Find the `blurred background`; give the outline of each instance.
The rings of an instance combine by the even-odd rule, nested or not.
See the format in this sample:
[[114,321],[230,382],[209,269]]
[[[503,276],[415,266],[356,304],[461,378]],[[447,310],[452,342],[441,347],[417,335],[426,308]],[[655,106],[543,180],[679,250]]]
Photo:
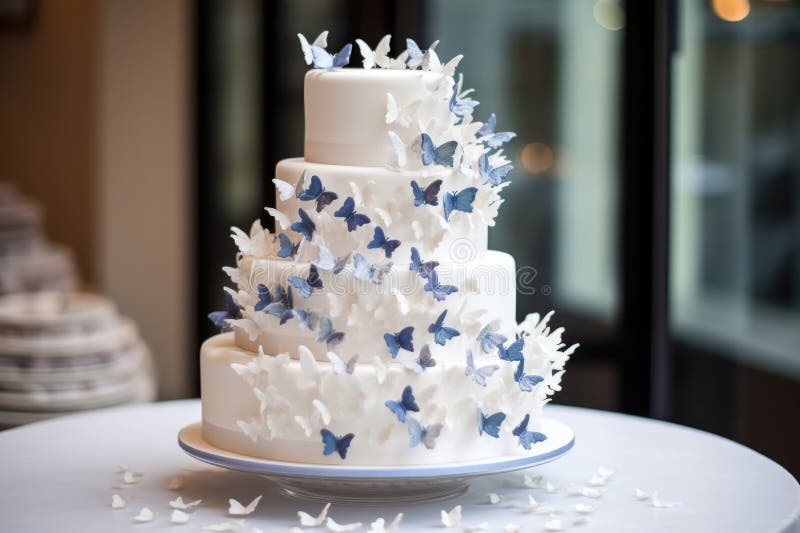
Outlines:
[[47,238],[71,248],[82,287],[108,295],[136,324],[154,356],[160,399],[194,396],[199,392],[198,348],[214,331],[205,314],[222,306],[223,267],[235,259],[229,226],[246,227],[275,201],[270,180],[277,160],[303,154],[303,64],[296,36],[330,29],[333,48],[360,36],[373,46],[385,32],[393,34],[395,54],[409,35],[422,45],[441,38],[440,56],[464,54],[465,85],[477,89],[479,121],[495,110],[501,129],[519,133],[507,150],[517,165],[497,227],[490,232],[490,247],[511,253],[535,280],[533,292],[518,295],[518,316],[555,309],[557,322],[567,327],[566,341],[583,345],[570,364],[558,402],[657,417],[717,433],[756,448],[800,476],[800,434],[793,411],[800,397],[800,0],[661,0],[650,2],[603,0],[428,0],[398,1],[116,0],[0,0],[0,178],[42,205]]

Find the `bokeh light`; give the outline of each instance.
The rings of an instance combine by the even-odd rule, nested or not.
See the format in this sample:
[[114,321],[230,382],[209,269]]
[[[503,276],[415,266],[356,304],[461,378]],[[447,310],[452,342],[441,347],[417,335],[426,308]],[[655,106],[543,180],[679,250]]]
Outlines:
[[742,20],[747,17],[750,11],[750,4],[749,0],[712,0],[712,8],[715,14],[721,19],[730,22],[737,22]]
[[535,174],[545,172],[550,169],[553,165],[555,157],[552,148],[546,144],[538,142],[533,142],[525,145],[520,153],[520,161],[521,165],[527,172]]
[[617,0],[597,0],[594,5],[593,10],[593,15],[597,23],[604,28],[609,30],[616,31],[622,29],[625,24],[625,13],[623,8]]

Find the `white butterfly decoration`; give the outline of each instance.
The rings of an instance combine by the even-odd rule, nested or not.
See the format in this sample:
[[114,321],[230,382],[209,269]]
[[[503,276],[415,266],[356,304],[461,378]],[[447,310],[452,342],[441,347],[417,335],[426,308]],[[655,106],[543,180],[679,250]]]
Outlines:
[[634,493],[634,497],[638,500],[643,501],[649,501],[653,507],[660,508],[670,508],[680,506],[682,502],[674,501],[662,501],[657,491],[650,493],[637,488]]
[[490,504],[495,505],[500,502],[502,498],[499,494],[495,493],[490,493],[489,492],[488,497]]
[[257,507],[263,495],[259,495],[246,506],[244,506],[239,502],[232,498],[228,500],[229,506],[228,513],[231,515],[238,516],[249,515],[253,513]]
[[544,523],[544,531],[563,531],[566,527],[563,521],[559,519],[552,519]]
[[388,135],[396,158],[396,166],[399,168],[406,168],[408,161],[408,147],[404,141],[400,138],[398,134],[393,131],[388,131]]
[[509,523],[505,525],[504,529],[504,533],[522,533],[522,528],[519,524]]
[[462,524],[461,528],[464,533],[470,533],[474,532],[483,531],[488,528],[489,524],[488,522],[481,522],[483,523],[474,524],[470,525]]
[[318,368],[316,360],[312,352],[305,345],[300,345],[298,348],[298,355],[300,363],[302,377],[297,384],[300,389],[309,389],[318,383],[317,382]]
[[183,476],[174,476],[169,479],[167,486],[167,490],[180,490],[184,484],[184,480]]
[[254,341],[261,335],[261,331],[257,324],[251,318],[243,318],[239,319],[229,319],[228,324],[245,332],[250,341]]
[[307,438],[311,436],[312,432],[312,428],[307,418],[299,415],[295,415],[293,419],[302,430]]
[[352,523],[348,524],[338,524],[332,517],[328,517],[326,521],[326,525],[327,529],[336,533],[344,533],[354,531],[358,529],[362,526],[361,522]]
[[203,527],[203,530],[215,532],[221,532],[236,531],[242,529],[246,527],[246,520],[240,519],[240,520],[224,522],[221,523],[208,525]]
[[575,504],[574,509],[577,513],[584,514],[591,514],[596,508],[595,506],[584,504]]
[[331,503],[327,503],[316,517],[314,517],[307,513],[302,511],[298,511],[297,513],[300,523],[302,527],[307,527],[312,528],[321,526],[326,520],[328,512],[331,506]]
[[423,61],[421,69],[436,73],[440,73],[447,77],[451,77],[455,74],[455,70],[460,62],[463,58],[462,54],[457,55],[445,64],[442,64],[435,50],[429,49],[426,55],[427,59]]
[[263,421],[252,421],[248,422],[243,420],[236,420],[236,423],[242,432],[254,442],[256,442],[260,436],[264,435],[264,425]]
[[331,420],[331,413],[329,409],[323,402],[318,399],[313,399],[312,404],[319,414],[324,425],[326,426],[330,424]]
[[176,499],[169,502],[169,506],[174,509],[181,510],[188,510],[198,506],[203,502],[200,499],[188,502],[184,502],[179,495]]
[[330,362],[334,374],[339,375],[353,374],[354,369],[359,357],[358,355],[353,355],[345,364],[345,361],[333,352],[329,351],[326,352],[326,356]]
[[147,507],[142,507],[136,516],[131,519],[134,521],[140,523],[144,523],[152,521],[154,519],[155,515],[152,510]]
[[387,366],[379,356],[373,356],[372,362],[378,384],[382,385],[386,380],[388,368]]
[[127,505],[127,500],[118,494],[112,494],[111,509],[124,509]]
[[441,511],[441,521],[445,528],[451,528],[455,527],[461,523],[462,517],[462,509],[461,505],[457,505],[448,512],[444,510]]
[[587,487],[572,487],[567,490],[567,494],[571,496],[581,496],[591,498],[598,498],[602,497],[605,491],[594,487]]
[[133,484],[137,483],[143,476],[143,474],[139,472],[135,472],[131,470],[125,470],[122,477],[123,483],[128,484]]
[[327,39],[329,32],[327,30],[320,33],[313,42],[311,45],[303,34],[299,33],[297,35],[300,42],[306,64],[311,65],[314,59],[312,49],[311,51],[311,46],[317,46],[323,49],[327,49]]
[[409,127],[413,121],[418,110],[423,100],[416,100],[404,106],[399,106],[391,93],[386,93],[387,99],[387,109],[385,117],[386,124],[392,124],[396,123],[405,128]]
[[181,510],[177,509],[173,509],[170,518],[170,522],[174,524],[185,524],[189,522],[190,518],[189,514]]
[[262,227],[259,219],[256,219],[251,226],[249,235],[237,227],[231,227],[232,239],[242,254],[262,258],[271,257],[275,255],[279,245],[274,236],[266,229]]
[[398,513],[390,524],[386,525],[384,518],[379,518],[370,524],[370,528],[368,533],[395,533],[398,529],[401,521],[403,517],[403,513]]
[[275,220],[278,225],[280,225],[281,229],[285,231],[291,226],[291,221],[288,216],[279,210],[271,207],[266,207],[265,209]]
[[358,46],[363,59],[362,63],[364,68],[368,70],[378,66],[385,69],[390,69],[401,70],[406,68],[405,60],[408,55],[404,52],[394,59],[389,57],[391,35],[386,34],[379,42],[373,51],[366,42],[361,39],[354,40]]
[[533,496],[529,494],[527,503],[523,502],[518,502],[516,505],[521,511],[526,512],[533,512],[539,509],[540,505],[533,497]]

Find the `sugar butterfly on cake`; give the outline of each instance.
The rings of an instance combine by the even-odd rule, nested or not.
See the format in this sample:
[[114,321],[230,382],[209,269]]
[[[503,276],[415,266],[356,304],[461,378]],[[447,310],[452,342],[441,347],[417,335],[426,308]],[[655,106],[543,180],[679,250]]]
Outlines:
[[550,316],[529,315],[520,325],[515,322],[516,266],[510,255],[487,249],[488,227],[493,226],[513,167],[502,149],[516,134],[501,129],[493,113],[483,123],[475,120],[480,104],[456,70],[463,57],[440,58],[437,40],[425,48],[407,38],[404,51],[393,58],[388,34],[374,46],[357,39],[361,68],[350,68],[352,44],[335,42],[326,30],[312,41],[299,34],[304,61],[312,67],[305,76],[305,156],[278,162],[275,174],[277,205],[266,210],[275,221],[275,234],[255,222],[248,233],[233,227],[232,236],[238,250],[235,266],[225,268],[232,285],[225,288],[226,308],[209,315],[222,332],[206,341],[200,351],[204,440],[219,448],[256,458],[312,464],[385,466],[424,465],[531,453],[548,436],[541,431],[542,409],[559,386],[565,363],[578,345],[564,346],[561,329],[550,330]]

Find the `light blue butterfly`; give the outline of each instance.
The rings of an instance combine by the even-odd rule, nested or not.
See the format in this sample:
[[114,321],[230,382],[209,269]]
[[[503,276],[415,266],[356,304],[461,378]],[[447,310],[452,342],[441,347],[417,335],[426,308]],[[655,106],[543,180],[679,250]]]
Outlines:
[[531,450],[531,445],[546,440],[547,436],[544,434],[539,432],[529,431],[527,429],[529,423],[530,415],[526,414],[520,424],[512,432],[513,435],[519,438],[519,445],[527,450]]
[[414,412],[419,412],[420,409],[416,402],[411,386],[409,385],[403,389],[400,401],[389,400],[385,402],[386,407],[396,415],[399,422],[405,423],[409,411]]
[[316,201],[316,211],[319,213],[328,205],[338,198],[338,194],[332,191],[327,191],[322,184],[320,178],[316,175],[312,175],[309,187],[299,192],[297,196],[301,201]]
[[485,433],[495,438],[499,438],[499,433],[500,427],[506,417],[505,413],[498,412],[488,416],[483,413],[479,407],[477,410],[479,437]]
[[337,452],[343,460],[345,459],[350,445],[355,436],[353,433],[349,433],[341,437],[336,437],[332,432],[327,429],[322,429],[321,432],[322,441],[324,446],[323,451],[323,455],[327,456]]
[[312,241],[314,232],[316,228],[315,224],[304,209],[300,208],[298,210],[298,214],[301,220],[291,223],[290,229],[298,233],[301,233],[307,241]]
[[423,189],[414,179],[410,182],[414,198],[414,206],[417,207],[425,205],[429,205],[434,206],[438,205],[438,196],[443,180],[437,179],[432,182]]
[[467,358],[466,362],[465,375],[470,377],[479,385],[483,387],[487,387],[487,378],[490,377],[499,369],[499,365],[489,365],[478,368],[475,367],[472,351],[467,349]]
[[473,211],[473,204],[477,191],[477,187],[469,187],[460,191],[452,192],[446,192],[443,199],[444,211],[446,220],[449,221],[450,214],[454,211],[460,211],[470,213]]
[[298,320],[302,326],[309,330],[313,330],[316,329],[319,322],[319,318],[317,314],[309,309],[294,309],[293,311],[295,316]]
[[355,211],[355,202],[352,197],[348,197],[340,208],[334,212],[334,217],[344,218],[347,225],[348,231],[352,232],[358,227],[366,224],[370,222],[370,218],[363,214],[357,213]]
[[354,258],[354,278],[376,284],[381,284],[384,276],[390,271],[392,265],[391,261],[385,259],[374,265],[369,263],[361,254],[356,252],[353,256]]
[[479,102],[470,98],[459,98],[457,88],[454,87],[453,93],[449,102],[450,111],[458,118],[462,118],[479,104]]
[[439,423],[434,424],[424,427],[414,418],[409,416],[408,419],[409,445],[412,449],[422,443],[425,448],[431,450],[435,448],[436,440],[442,432],[443,425]]
[[496,186],[503,182],[506,177],[514,168],[512,164],[507,164],[494,168],[491,167],[489,161],[488,154],[484,153],[479,159],[479,172],[482,178],[492,186]]
[[413,336],[414,326],[409,326],[396,333],[384,333],[384,339],[393,359],[397,357],[400,349],[412,352],[414,351],[413,342]]
[[417,273],[422,279],[428,279],[430,275],[439,264],[437,261],[433,260],[424,262],[421,257],[416,247],[411,247],[411,257],[410,270]]
[[478,141],[485,144],[494,149],[501,147],[504,144],[516,137],[516,133],[512,132],[495,132],[496,124],[496,115],[492,113],[486,123],[483,124],[476,134]]
[[531,374],[524,374],[524,367],[525,363],[524,359],[520,359],[518,362],[517,370],[515,371],[514,378],[523,392],[531,392],[535,386],[545,380],[542,376]]
[[460,336],[460,332],[453,328],[444,326],[444,320],[448,311],[446,308],[438,317],[435,322],[428,327],[428,332],[434,334],[434,339],[437,344],[444,345],[449,340],[454,337]]
[[319,46],[312,45],[311,48],[313,59],[313,67],[316,69],[328,69],[341,68],[349,64],[350,57],[352,50],[352,43],[348,43],[341,48],[341,50],[334,55],[332,55],[323,48]]
[[339,274],[345,267],[350,257],[350,254],[338,258],[334,256],[330,249],[320,244],[319,249],[319,257],[317,261],[312,261],[312,264],[320,269],[320,270],[332,272],[334,274]]
[[383,248],[385,255],[385,257],[390,258],[397,247],[401,245],[401,241],[394,239],[388,239],[385,234],[382,228],[376,225],[374,228],[374,236],[371,242],[367,243],[367,248],[370,249]]
[[328,351],[330,350],[335,346],[342,342],[345,336],[345,333],[334,330],[331,319],[328,317],[321,317],[319,325],[319,334],[317,340],[320,343],[326,343]]
[[433,164],[449,167],[452,167],[454,163],[453,159],[458,143],[454,140],[446,142],[438,146],[435,146],[431,137],[426,133],[421,133],[422,162],[426,166]]
[[280,324],[282,325],[289,320],[294,317],[293,308],[293,299],[292,290],[290,286],[284,291],[281,285],[276,285],[274,295],[271,303],[264,308],[264,312],[277,317],[280,319]]
[[507,341],[507,337],[501,334],[494,332],[490,329],[491,324],[487,324],[479,333],[476,339],[480,344],[482,353],[487,354],[492,352]]
[[280,233],[278,236],[280,243],[280,248],[276,255],[281,258],[286,258],[293,257],[297,252],[299,248],[301,241],[298,241],[295,245],[286,234]]
[[434,41],[424,53],[412,38],[406,38],[406,50],[407,54],[406,65],[409,69],[415,69],[422,65],[429,50],[434,50],[439,42],[438,40]]
[[437,363],[431,354],[430,347],[426,344],[421,348],[419,357],[412,361],[406,363],[407,367],[413,370],[417,373],[422,373],[428,368],[434,367]]
[[448,295],[458,291],[458,289],[455,285],[440,284],[438,280],[438,275],[435,270],[431,270],[428,276],[428,280],[423,287],[424,291],[431,292],[436,301],[444,301]]
[[498,345],[499,357],[502,360],[508,361],[510,362],[523,360],[522,350],[524,346],[524,337],[520,337],[506,348],[503,344]]
[[287,281],[296,288],[303,298],[309,298],[314,289],[323,289],[323,283],[320,277],[316,266],[312,264],[309,270],[309,275],[305,278],[298,276],[288,276]]
[[232,328],[228,325],[227,320],[240,318],[241,314],[241,307],[234,301],[232,296],[228,291],[224,291],[224,295],[226,304],[226,309],[221,311],[214,311],[208,314],[208,317],[214,325],[222,331],[228,331]]
[[254,311],[263,311],[268,306],[272,303],[273,299],[268,287],[264,284],[257,284],[258,300],[254,307]]

